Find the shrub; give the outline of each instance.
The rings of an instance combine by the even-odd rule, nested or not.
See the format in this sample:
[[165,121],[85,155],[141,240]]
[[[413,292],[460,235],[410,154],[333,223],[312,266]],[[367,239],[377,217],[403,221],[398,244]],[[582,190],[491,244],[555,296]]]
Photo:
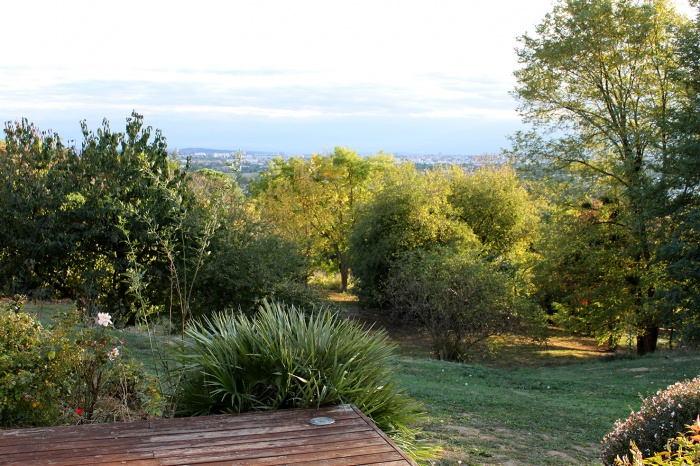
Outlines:
[[446,202],[450,185],[442,169],[430,170],[424,173],[418,172],[412,164],[401,164],[393,170],[388,170],[378,184],[375,196],[360,207],[357,224],[353,228],[350,240],[352,255],[351,267],[355,283],[354,293],[371,306],[384,308],[388,305],[387,280],[391,269],[402,254],[408,251],[448,246],[466,250],[479,248],[480,242],[469,226],[458,219],[455,207]]
[[617,456],[624,458],[630,452],[630,442],[634,442],[644,457],[649,457],[658,452],[664,451],[666,444],[684,430],[685,426],[692,423],[700,413],[700,376],[694,379],[680,382],[670,386],[664,391],[658,391],[655,396],[644,399],[638,412],[633,412],[626,421],[617,420],[613,431],[604,437],[601,459],[605,465],[613,465]]
[[160,414],[162,410],[159,393],[155,389],[156,382],[144,370],[142,364],[133,359],[128,359],[119,332],[113,328],[109,313],[100,313],[94,322],[85,323],[77,313],[73,312],[68,314],[52,331],[57,334],[64,333],[66,339],[74,345],[71,352],[72,360],[72,376],[70,380],[70,394],[65,399],[65,403],[81,411],[80,421],[105,422],[127,421],[133,418]]
[[641,452],[634,442],[632,442],[630,452],[632,456],[632,461],[628,457],[615,459],[615,466],[690,466],[700,464],[700,414],[694,424],[686,426],[688,430],[686,435],[679,434],[676,438],[669,441],[664,451],[655,453],[652,457],[644,458]]
[[459,361],[465,361],[492,336],[510,333],[530,333],[534,335],[538,327],[542,326],[536,308],[516,293],[516,283],[494,264],[484,261],[475,253],[461,252],[452,248],[444,247],[426,251],[418,249],[404,253],[395,263],[389,275],[386,292],[392,308],[387,313],[392,320],[414,325],[426,331],[430,335],[433,353],[437,359]]
[[306,286],[307,278],[310,274],[310,262],[294,244],[273,236],[269,236],[261,233],[248,235],[244,232],[228,232],[229,237],[216,237],[212,244],[213,252],[200,270],[194,291],[192,308],[195,316],[206,315],[211,309],[229,309],[240,310],[247,314],[254,314],[261,302],[266,299],[286,302],[304,306],[320,302],[318,296]]
[[56,326],[45,328],[31,316],[21,311],[21,301],[10,301],[0,307],[0,427],[21,427],[90,422],[129,420],[133,415],[139,416],[159,414],[162,408],[159,395],[153,382],[137,362],[124,359],[122,344],[114,330],[110,328],[109,315],[103,313],[96,325],[84,325],[75,309],[62,317]]
[[29,315],[21,311],[22,307],[21,300],[6,301],[0,308],[0,427],[19,427],[49,424],[58,417],[57,402],[65,391],[63,383],[67,374],[66,368],[50,344],[51,334]]
[[406,426],[422,418],[418,405],[397,387],[393,362],[393,348],[384,332],[368,332],[351,322],[340,319],[326,308],[308,315],[293,306],[265,302],[253,318],[240,314],[218,314],[189,325],[186,332],[188,337],[180,346],[175,358],[181,363],[182,379],[179,387],[178,410],[180,414],[201,415],[216,413],[238,413],[251,410],[273,410],[283,408],[306,408],[348,403],[355,405],[405,448],[407,438],[414,438],[416,431]]

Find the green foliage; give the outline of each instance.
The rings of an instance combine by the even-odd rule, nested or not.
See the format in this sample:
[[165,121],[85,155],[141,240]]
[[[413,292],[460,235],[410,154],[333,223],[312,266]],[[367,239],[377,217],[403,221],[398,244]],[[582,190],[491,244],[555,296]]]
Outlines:
[[76,168],[84,201],[74,212],[77,222],[91,227],[77,233],[77,239],[84,250],[84,260],[77,269],[83,274],[78,285],[79,306],[87,308],[88,315],[94,316],[98,312],[109,312],[117,319],[133,320],[132,312],[137,305],[136,295],[130,291],[130,276],[136,263],[143,273],[151,278],[149,289],[142,291],[151,302],[161,306],[183,304],[170,302],[173,266],[184,267],[190,264],[175,263],[175,258],[195,248],[191,242],[207,222],[185,221],[192,199],[187,176],[187,167],[183,170],[170,160],[165,138],[160,131],[144,125],[142,116],[133,111],[123,133],[112,131],[106,119],[98,131],[90,132],[86,123],[82,122],[83,140],[79,164]]
[[679,67],[673,78],[682,85],[680,94],[686,98],[672,115],[669,153],[664,169],[664,176],[662,184],[665,200],[661,213],[664,217],[663,242],[660,252],[660,259],[667,267],[664,285],[658,294],[659,301],[669,316],[669,326],[677,329],[682,342],[695,345],[700,344],[700,319],[697,312],[700,294],[699,268],[700,256],[700,238],[698,234],[700,221],[700,197],[697,190],[700,185],[700,161],[697,156],[700,150],[700,14],[694,21],[681,29],[678,40]]
[[635,291],[639,285],[634,262],[625,252],[633,240],[628,230],[622,229],[616,223],[621,207],[615,198],[601,200],[596,199],[583,201],[579,206],[553,208],[549,213],[547,222],[541,226],[542,235],[535,246],[540,258],[533,264],[532,277],[538,300],[553,316],[555,323],[580,334],[593,336],[611,349],[615,348],[622,336],[639,327],[628,310],[635,307]]
[[695,424],[685,426],[688,428],[687,435],[679,434],[676,438],[669,440],[664,451],[655,453],[652,457],[644,458],[641,452],[634,442],[631,443],[632,462],[627,456],[624,459],[616,458],[615,463],[616,466],[642,466],[646,465],[655,466],[691,466],[700,464],[700,431],[700,414]]
[[616,457],[624,458],[629,452],[630,442],[634,443],[645,458],[665,450],[667,442],[672,441],[685,426],[692,423],[700,413],[700,377],[693,379],[671,385],[664,391],[659,390],[656,395],[644,399],[640,410],[631,414],[624,422],[619,420],[615,423],[614,430],[604,437],[601,459],[605,465],[613,465]]
[[122,421],[145,415],[160,415],[164,405],[155,383],[143,370],[141,364],[124,358],[123,343],[114,331],[102,325],[95,327],[82,324],[76,311],[68,312],[54,327],[44,328],[30,316],[19,309],[15,300],[0,307],[0,425],[7,427],[20,427],[89,422]]
[[211,254],[199,273],[193,304],[195,316],[207,315],[224,310],[239,310],[251,315],[264,300],[278,300],[299,306],[306,306],[320,303],[320,298],[305,284],[310,273],[310,264],[307,257],[301,253],[296,245],[275,236],[270,236],[261,230],[257,235],[235,234],[227,239],[215,237],[212,242]]
[[348,321],[343,321],[326,309],[307,315],[297,308],[277,303],[264,303],[255,317],[220,313],[188,326],[187,337],[176,356],[184,368],[179,389],[178,407],[181,414],[237,413],[252,410],[317,407],[345,403],[354,404],[386,432],[393,435],[413,438],[417,432],[408,426],[421,418],[418,405],[397,386],[393,358],[394,349],[383,332],[369,332]]
[[488,253],[504,256],[532,238],[536,220],[531,202],[527,191],[512,168],[506,166],[500,167],[484,167],[473,173],[468,173],[455,165],[447,169],[450,180],[450,193],[447,201],[455,207],[459,219],[469,225]]
[[65,289],[68,278],[66,271],[76,248],[70,230],[69,211],[75,200],[76,183],[71,168],[78,158],[73,148],[65,146],[57,134],[42,133],[25,119],[20,122],[7,123],[5,127],[5,139],[0,157],[0,259],[0,288],[9,294],[39,294],[47,288]]
[[64,363],[65,355],[55,349],[49,332],[27,314],[21,311],[21,301],[10,301],[0,304],[0,426],[6,427],[23,426],[33,426],[53,423],[59,415],[58,402],[61,396],[66,393],[65,378],[70,372]]
[[375,187],[375,196],[360,208],[359,219],[351,237],[352,267],[356,290],[361,298],[372,305],[383,306],[387,304],[386,281],[393,263],[406,251],[453,245],[458,249],[472,249],[479,246],[479,242],[469,226],[458,219],[454,208],[448,201],[449,185],[443,171],[417,172],[412,164],[403,164],[391,170],[387,170]]
[[653,457],[644,458],[641,452],[633,442],[631,444],[630,454],[632,455],[632,460],[627,455],[624,459],[616,458],[614,466],[692,466],[700,464],[700,443],[698,439],[694,440],[689,439],[692,433],[697,433],[697,425],[689,425],[688,437],[680,435],[668,443],[664,451],[655,453]]
[[665,322],[654,307],[645,305],[661,283],[653,265],[656,258],[660,220],[655,217],[659,200],[658,173],[663,170],[668,151],[670,109],[678,104],[679,86],[670,76],[677,65],[674,53],[674,31],[683,21],[664,0],[652,2],[561,0],[536,28],[536,34],[519,37],[522,47],[517,50],[522,67],[515,72],[518,83],[515,93],[522,116],[533,125],[533,131],[514,135],[514,151],[522,167],[541,179],[547,179],[562,204],[577,205],[584,199],[616,199],[618,215],[607,223],[613,234],[627,238],[619,253],[625,264],[617,273],[626,275],[631,299],[623,310],[616,309],[618,320],[623,326],[631,323],[637,331],[637,347],[640,355],[655,350],[658,328]]
[[286,239],[297,243],[313,259],[316,266],[332,265],[333,270],[340,272],[342,292],[347,290],[349,267],[348,241],[350,233],[357,221],[356,208],[369,194],[368,186],[375,175],[393,165],[394,159],[381,153],[372,157],[362,157],[348,148],[336,147],[332,154],[325,155],[313,154],[308,161],[300,157],[286,160],[279,158],[271,162],[269,169],[260,173],[260,178],[252,183],[251,192],[263,215],[271,220],[278,233]]
[[[186,172],[171,164],[162,133],[143,126],[143,117],[133,112],[124,133],[112,132],[107,121],[95,132],[90,132],[83,121],[82,128],[84,138],[80,152],[63,144],[59,136],[40,132],[25,120],[5,125],[6,149],[0,160],[0,258],[0,286],[9,291],[34,292],[44,290],[74,299],[88,315],[108,311],[118,318],[129,317],[133,302],[126,279],[131,253],[160,286],[151,287],[152,299],[162,303],[169,297],[168,260],[161,255],[153,255],[156,244],[152,230],[158,229],[161,235],[179,221],[181,209],[186,209],[189,196],[186,181]],[[189,237],[194,233],[181,230],[182,236]]]
[[475,252],[465,253],[449,248],[427,250],[416,249],[405,253],[394,263],[387,282],[387,292],[391,306],[389,314],[393,319],[416,325],[429,333],[432,342],[433,354],[439,359],[465,361],[492,336],[507,334],[533,334],[544,329],[543,320],[536,317],[537,308],[527,300],[518,296],[516,282],[494,264],[483,261]]
[[[261,220],[230,176],[210,173],[196,173],[193,177],[197,202],[203,210],[218,209],[218,226],[211,236],[207,248],[207,257],[198,273],[192,296],[192,311],[195,316],[209,315],[217,311],[238,310],[252,315],[263,300],[278,300],[302,306],[313,304],[320,301],[306,285],[311,269],[311,263],[296,244],[273,233],[274,228]],[[204,204],[217,196],[221,197],[221,202]]]

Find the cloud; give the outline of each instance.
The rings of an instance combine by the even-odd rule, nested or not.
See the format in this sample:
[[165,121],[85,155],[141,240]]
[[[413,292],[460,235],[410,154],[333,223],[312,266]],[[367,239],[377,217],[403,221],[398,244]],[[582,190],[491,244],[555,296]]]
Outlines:
[[399,116],[461,118],[467,115],[480,115],[490,118],[508,117],[514,106],[503,84],[480,80],[460,79],[454,76],[427,75],[392,85],[368,82],[335,82],[327,76],[270,70],[238,72],[234,73],[187,71],[157,73],[137,79],[96,79],[71,81],[58,79],[54,82],[35,82],[32,86],[15,90],[14,85],[26,70],[19,69],[0,80],[0,103],[7,112],[35,110],[69,110],[101,109],[107,113],[129,107],[147,108],[159,113],[165,112],[200,117],[204,115],[231,115],[277,118],[293,118],[355,116]]

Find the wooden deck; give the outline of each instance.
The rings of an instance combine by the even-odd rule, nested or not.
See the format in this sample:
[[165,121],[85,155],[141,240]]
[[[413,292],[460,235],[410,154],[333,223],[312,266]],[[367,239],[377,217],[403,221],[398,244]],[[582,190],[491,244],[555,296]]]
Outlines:
[[[180,465],[184,464],[237,465],[383,465],[387,466],[410,465],[415,464],[402,452],[362,413],[353,405],[343,405],[328,408],[293,410],[233,415],[164,419],[126,423],[101,424],[8,430],[0,430],[0,464],[15,465],[47,464],[74,465]],[[310,421],[317,418],[332,418],[334,422],[327,425],[314,425]]]

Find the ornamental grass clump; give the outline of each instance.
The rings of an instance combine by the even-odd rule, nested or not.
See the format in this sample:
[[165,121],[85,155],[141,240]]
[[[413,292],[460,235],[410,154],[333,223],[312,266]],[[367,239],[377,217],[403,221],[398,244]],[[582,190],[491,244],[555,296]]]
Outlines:
[[340,404],[354,404],[409,454],[417,456],[430,450],[416,446],[414,442],[417,430],[409,426],[422,419],[419,404],[407,396],[397,385],[393,361],[394,348],[383,331],[370,332],[349,321],[340,319],[327,308],[308,315],[298,308],[280,303],[265,303],[256,315],[250,318],[242,314],[219,313],[188,326],[185,339],[176,350],[176,359],[179,363],[178,412],[182,415],[201,415],[221,413],[240,413],[245,411],[319,407]]
[[617,420],[613,431],[604,437],[601,459],[604,465],[613,465],[617,456],[623,459],[629,454],[631,442],[635,444],[645,459],[665,450],[669,441],[673,443],[678,434],[684,432],[687,425],[693,424],[700,412],[700,377],[670,385],[666,390],[656,392],[655,396],[644,399],[639,412],[633,412],[626,421]]

